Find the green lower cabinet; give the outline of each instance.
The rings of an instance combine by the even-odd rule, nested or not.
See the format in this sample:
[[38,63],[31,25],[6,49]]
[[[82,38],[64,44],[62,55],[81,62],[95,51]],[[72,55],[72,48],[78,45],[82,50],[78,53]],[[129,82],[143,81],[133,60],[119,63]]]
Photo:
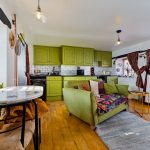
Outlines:
[[47,95],[47,100],[53,101],[56,100],[62,100],[62,77],[52,76],[48,76],[47,78],[46,85],[47,93],[46,91]]

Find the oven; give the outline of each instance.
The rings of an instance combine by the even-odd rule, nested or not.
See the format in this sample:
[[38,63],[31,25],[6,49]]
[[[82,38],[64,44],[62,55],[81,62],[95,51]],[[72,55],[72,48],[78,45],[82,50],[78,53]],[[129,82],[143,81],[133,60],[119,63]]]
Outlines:
[[40,98],[44,101],[46,101],[46,75],[42,74],[44,75],[40,74],[42,75],[30,75],[30,77],[31,85],[42,86],[43,88],[43,94]]

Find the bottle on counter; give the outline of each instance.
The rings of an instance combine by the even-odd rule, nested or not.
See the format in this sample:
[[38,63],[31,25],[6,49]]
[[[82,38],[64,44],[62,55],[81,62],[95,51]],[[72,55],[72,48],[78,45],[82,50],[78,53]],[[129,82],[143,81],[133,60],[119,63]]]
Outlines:
[[95,76],[94,67],[91,67],[90,72],[91,70],[91,76]]

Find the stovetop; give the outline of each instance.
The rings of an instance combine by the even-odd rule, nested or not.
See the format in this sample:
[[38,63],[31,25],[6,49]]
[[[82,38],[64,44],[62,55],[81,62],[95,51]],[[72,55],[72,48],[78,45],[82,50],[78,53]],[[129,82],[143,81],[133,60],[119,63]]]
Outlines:
[[30,75],[30,79],[39,79],[37,78],[42,79],[44,79],[42,78],[46,79],[46,76],[50,75],[47,73],[41,73],[39,74],[32,74]]

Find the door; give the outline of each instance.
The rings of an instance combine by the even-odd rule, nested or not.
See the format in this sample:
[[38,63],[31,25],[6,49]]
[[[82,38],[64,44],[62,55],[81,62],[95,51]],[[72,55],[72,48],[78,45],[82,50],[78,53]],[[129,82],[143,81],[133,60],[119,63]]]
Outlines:
[[84,49],[82,48],[75,48],[76,60],[76,65],[79,66],[83,66],[84,64]]
[[87,66],[92,66],[93,65],[94,57],[94,53],[93,49],[89,48],[84,48],[84,65]]
[[57,81],[53,80],[49,80],[48,82],[47,80],[47,96],[61,96],[62,94],[62,81],[56,80]]
[[43,46],[34,46],[34,65],[49,65],[49,47]]
[[112,67],[112,53],[110,52],[103,52],[102,57],[102,66],[105,67]]
[[61,53],[60,48],[56,47],[50,47],[49,50],[49,64],[52,65],[61,65]]
[[74,47],[64,46],[63,46],[62,50],[63,60],[63,64],[66,65],[75,65],[76,64],[75,57],[75,48]]

